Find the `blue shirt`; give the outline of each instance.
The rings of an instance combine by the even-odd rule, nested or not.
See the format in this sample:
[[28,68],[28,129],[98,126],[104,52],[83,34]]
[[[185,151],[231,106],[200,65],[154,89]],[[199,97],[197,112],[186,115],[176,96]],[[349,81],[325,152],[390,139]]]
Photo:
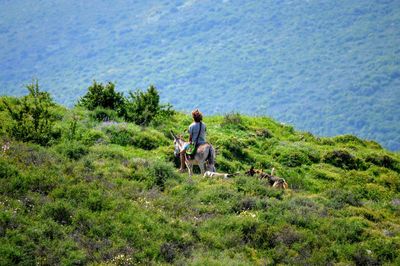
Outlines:
[[[206,143],[206,125],[203,123],[202,122],[193,122],[189,127],[189,133],[192,137],[192,142],[195,143],[196,143],[196,139],[198,135],[199,136],[197,142],[197,144],[202,144]],[[201,123],[201,131],[199,135],[200,125],[200,124]]]

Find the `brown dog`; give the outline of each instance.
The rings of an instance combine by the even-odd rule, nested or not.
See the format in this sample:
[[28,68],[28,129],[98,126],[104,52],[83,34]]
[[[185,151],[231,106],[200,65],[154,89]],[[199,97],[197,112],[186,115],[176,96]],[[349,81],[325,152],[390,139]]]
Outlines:
[[256,175],[258,178],[263,179],[267,179],[270,185],[271,186],[275,188],[286,189],[288,189],[288,184],[285,180],[285,179],[275,176],[274,177],[275,168],[272,168],[271,173],[272,174],[264,173],[263,170],[258,169],[254,169],[253,165],[250,169],[251,170],[246,171],[245,174],[252,176]]

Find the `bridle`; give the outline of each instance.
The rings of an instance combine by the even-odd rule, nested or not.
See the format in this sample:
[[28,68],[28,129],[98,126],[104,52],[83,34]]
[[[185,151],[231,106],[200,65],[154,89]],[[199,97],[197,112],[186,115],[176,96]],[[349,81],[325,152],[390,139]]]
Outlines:
[[174,154],[177,157],[181,156],[180,155],[180,153],[182,149],[182,147],[185,142],[181,137],[177,137],[175,138],[174,139],[174,147],[175,145]]

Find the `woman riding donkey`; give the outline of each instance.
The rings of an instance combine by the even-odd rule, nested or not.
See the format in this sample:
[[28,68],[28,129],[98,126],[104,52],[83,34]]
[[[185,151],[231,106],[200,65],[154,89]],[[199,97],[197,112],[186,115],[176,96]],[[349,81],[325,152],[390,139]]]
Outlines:
[[180,163],[181,163],[179,171],[184,173],[185,169],[185,157],[186,151],[189,146],[191,143],[195,145],[195,147],[199,145],[207,143],[206,142],[206,125],[202,122],[203,118],[202,113],[197,109],[196,109],[192,111],[192,117],[194,121],[192,123],[189,127],[188,131],[189,133],[189,143],[184,146],[182,151],[180,153]]
[[[215,171],[214,163],[215,157],[215,151],[212,146],[206,142],[206,125],[202,121],[203,117],[201,112],[197,109],[192,112],[192,117],[194,121],[189,127],[189,143],[184,141],[182,138],[175,136],[172,132],[174,139],[175,150],[175,154],[180,156],[180,167],[179,171],[184,173],[185,169],[185,163],[187,167],[188,165],[189,175],[192,175],[192,168],[194,164],[198,164],[203,175],[205,171],[205,163],[207,162],[208,166],[208,170]],[[187,151],[191,149],[194,144],[195,151],[194,154],[195,155],[187,156]]]

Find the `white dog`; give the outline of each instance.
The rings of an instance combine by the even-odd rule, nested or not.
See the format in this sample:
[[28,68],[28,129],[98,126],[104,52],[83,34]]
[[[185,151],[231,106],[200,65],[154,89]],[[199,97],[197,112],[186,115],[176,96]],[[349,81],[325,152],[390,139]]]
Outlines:
[[203,176],[204,177],[222,177],[226,179],[227,178],[236,175],[234,174],[220,173],[208,171],[206,171]]

